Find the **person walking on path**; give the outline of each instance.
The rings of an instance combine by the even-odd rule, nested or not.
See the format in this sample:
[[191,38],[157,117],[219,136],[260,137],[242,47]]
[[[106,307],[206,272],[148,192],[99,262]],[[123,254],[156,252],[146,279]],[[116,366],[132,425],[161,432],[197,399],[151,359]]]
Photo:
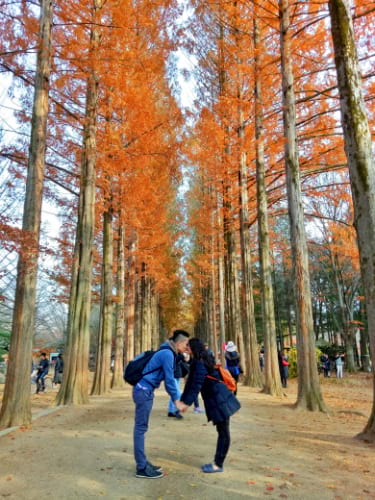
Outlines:
[[39,362],[36,380],[36,387],[37,385],[36,393],[43,392],[45,391],[45,378],[48,373],[49,369],[49,361],[47,358],[47,356],[45,352],[41,353],[41,358]]
[[189,342],[189,346],[193,360],[192,361],[188,378],[180,401],[186,406],[181,411],[186,411],[200,392],[205,406],[207,420],[212,422],[216,427],[218,435],[215,455],[213,463],[209,463],[202,466],[201,469],[204,473],[210,473],[223,472],[223,465],[230,446],[230,416],[240,409],[240,403],[234,395],[226,386],[222,381],[218,370],[216,369],[213,358],[207,352],[202,342],[197,338],[192,338]]
[[240,362],[240,357],[235,344],[230,340],[225,347],[225,355],[226,367],[229,371],[236,382],[236,389],[234,392],[235,396],[237,393],[237,387],[239,375],[243,373]]
[[145,449],[145,435],[148,429],[149,418],[152,410],[154,395],[154,390],[159,387],[161,382],[164,380],[166,390],[172,399],[178,411],[185,407],[179,400],[179,395],[177,390],[174,376],[175,360],[178,353],[186,352],[189,334],[183,330],[175,330],[171,339],[162,344],[159,349],[152,357],[143,370],[145,374],[133,388],[133,400],[135,404],[135,419],[133,436],[134,450],[134,454],[136,465],[136,477],[153,479],[162,477],[163,475],[161,467],[154,465],[147,460]]

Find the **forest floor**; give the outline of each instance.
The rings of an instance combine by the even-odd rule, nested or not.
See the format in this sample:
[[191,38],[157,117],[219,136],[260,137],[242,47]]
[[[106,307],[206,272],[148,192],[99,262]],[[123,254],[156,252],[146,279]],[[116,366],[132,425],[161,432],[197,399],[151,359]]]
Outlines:
[[[149,460],[164,467],[165,477],[151,481],[136,478],[132,450],[133,406],[130,387],[103,397],[91,397],[88,406],[57,408],[55,412],[34,420],[32,430],[19,429],[0,437],[0,499],[31,500],[44,498],[85,500],[94,498],[175,500],[180,499],[214,500],[253,499],[328,500],[375,499],[375,445],[355,439],[355,435],[362,430],[370,413],[372,391],[370,375],[358,374],[341,379],[321,379],[325,401],[332,411],[329,415],[294,410],[293,405],[296,398],[296,380],[291,380],[282,400],[267,396],[254,389],[240,387],[238,396],[243,407],[231,420],[232,442],[223,473],[203,474],[199,466],[212,460],[216,441],[216,429],[206,421],[205,415],[194,414],[190,408],[182,421],[166,417],[167,397],[163,389],[157,390],[146,443]],[[39,412],[52,404],[57,388],[44,394],[32,396],[33,412]]]

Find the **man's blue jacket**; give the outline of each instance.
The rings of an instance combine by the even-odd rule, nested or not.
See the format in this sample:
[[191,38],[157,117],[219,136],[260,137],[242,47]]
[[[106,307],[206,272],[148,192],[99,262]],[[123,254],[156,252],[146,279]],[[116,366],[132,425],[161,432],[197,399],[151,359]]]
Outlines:
[[145,367],[142,373],[153,372],[143,376],[139,383],[140,386],[149,388],[151,390],[158,388],[164,379],[165,389],[173,401],[179,400],[179,396],[176,388],[176,384],[174,376],[175,360],[177,354],[177,350],[173,341],[169,340],[161,345],[159,349],[152,357]]

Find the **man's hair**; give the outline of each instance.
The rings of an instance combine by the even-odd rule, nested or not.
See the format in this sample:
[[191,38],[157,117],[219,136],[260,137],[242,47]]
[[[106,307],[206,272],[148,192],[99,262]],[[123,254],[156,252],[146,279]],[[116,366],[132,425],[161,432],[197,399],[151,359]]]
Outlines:
[[178,342],[184,339],[185,338],[189,338],[189,333],[186,332],[186,331],[178,329],[173,332],[172,339],[174,342]]
[[46,353],[44,352],[42,352],[41,355],[42,356],[46,357]]

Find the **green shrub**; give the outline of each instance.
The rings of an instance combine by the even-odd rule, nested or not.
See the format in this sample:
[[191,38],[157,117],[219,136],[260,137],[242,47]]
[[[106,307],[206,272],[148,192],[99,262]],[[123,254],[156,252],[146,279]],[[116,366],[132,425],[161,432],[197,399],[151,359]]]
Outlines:
[[[287,350],[287,352],[289,364],[289,378],[292,378],[297,377],[297,349],[294,347]],[[316,358],[317,366],[318,366],[322,352],[320,349],[316,348],[315,350],[316,354]]]

